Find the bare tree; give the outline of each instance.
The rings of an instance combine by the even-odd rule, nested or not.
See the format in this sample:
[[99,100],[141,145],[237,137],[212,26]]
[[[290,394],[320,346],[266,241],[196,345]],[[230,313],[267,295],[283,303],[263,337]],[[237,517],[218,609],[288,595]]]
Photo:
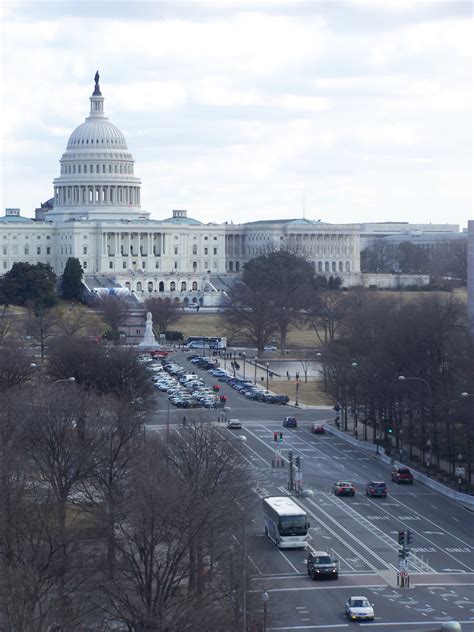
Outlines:
[[144,366],[139,363],[135,351],[129,349],[115,348],[108,349],[96,344],[79,340],[61,338],[56,340],[51,346],[49,353],[49,374],[55,379],[63,379],[71,376],[75,378],[76,382],[86,389],[103,394],[113,394],[120,399],[126,402],[131,402],[139,397],[146,398],[152,391],[152,386],[147,372]]
[[125,323],[130,311],[130,304],[122,297],[114,294],[110,294],[104,296],[98,306],[102,314],[103,318],[108,325],[114,337],[118,339],[119,327]]
[[274,336],[278,329],[273,306],[273,301],[264,288],[250,287],[242,284],[238,284],[229,291],[229,302],[222,315],[230,338],[243,338],[256,346],[258,357],[263,353],[264,348]]
[[182,309],[180,303],[175,301],[168,297],[163,298],[159,297],[148,297],[144,303],[144,311],[152,313],[153,323],[157,325],[160,333],[166,333],[170,326],[178,321],[182,316]]
[[163,631],[170,628],[186,631],[194,630],[197,615],[203,630],[233,630],[238,616],[233,600],[235,585],[231,588],[232,573],[229,568],[229,537],[237,525],[242,524],[244,515],[238,504],[248,491],[246,474],[238,455],[225,440],[209,426],[192,422],[180,433],[173,433],[165,443],[148,436],[137,462],[126,500],[127,514],[117,528],[117,548],[119,555],[114,579],[104,577],[100,588],[106,600],[105,610],[108,614],[126,623],[131,630]]
[[313,328],[320,343],[324,345],[333,341],[343,325],[350,308],[351,300],[348,294],[337,291],[315,291],[311,294],[310,301],[310,305],[306,312],[306,322]]
[[90,310],[82,306],[74,305],[67,309],[61,308],[56,308],[55,312],[57,328],[59,334],[65,337],[70,338],[99,335],[103,332],[103,324],[96,314]]
[[32,377],[36,368],[32,364],[31,359],[24,350],[13,345],[4,345],[0,350],[0,390],[7,389],[17,385],[27,383]]
[[50,495],[53,505],[50,518],[54,534],[54,545],[58,552],[55,575],[55,593],[57,597],[56,622],[60,630],[68,630],[82,610],[82,604],[77,599],[82,580],[80,555],[78,550],[80,526],[74,519],[74,514],[68,508],[74,493],[78,492],[80,484],[89,478],[93,471],[94,455],[97,450],[98,436],[96,430],[98,407],[97,400],[83,392],[75,385],[58,384],[49,388],[43,388],[26,410],[23,419],[24,438],[26,453],[34,467],[34,481]]
[[8,305],[2,305],[0,313],[0,346],[2,346],[11,332],[13,323],[12,319],[8,313]]
[[52,309],[41,306],[36,306],[33,311],[26,324],[26,332],[39,344],[40,348],[41,358],[44,358],[45,348],[48,340],[54,336],[56,325],[56,314]]

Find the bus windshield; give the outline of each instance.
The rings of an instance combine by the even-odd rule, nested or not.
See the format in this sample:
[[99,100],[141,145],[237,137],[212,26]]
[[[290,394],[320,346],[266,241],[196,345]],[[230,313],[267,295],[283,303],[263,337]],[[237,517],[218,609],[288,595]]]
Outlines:
[[307,531],[307,525],[306,516],[302,515],[298,515],[296,516],[280,516],[279,523],[279,533],[281,536],[296,535],[306,535]]

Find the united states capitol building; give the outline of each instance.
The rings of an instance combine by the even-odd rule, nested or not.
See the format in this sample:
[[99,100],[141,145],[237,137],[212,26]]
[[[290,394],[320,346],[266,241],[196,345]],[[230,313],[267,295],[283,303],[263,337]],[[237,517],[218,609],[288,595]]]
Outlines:
[[409,283],[400,276],[394,280],[385,275],[365,275],[360,272],[360,249],[373,237],[397,234],[451,234],[460,231],[457,225],[416,225],[405,223],[333,224],[302,218],[254,221],[242,224],[204,223],[190,217],[186,210],[174,210],[171,217],[160,220],[150,219],[150,214],[141,207],[141,182],[135,172],[135,162],[122,132],[107,118],[97,72],[88,117],[72,133],[60,161],[60,174],[53,182],[54,196],[35,210],[35,219],[23,217],[17,208],[6,209],[6,215],[0,218],[0,274],[7,272],[15,262],[49,263],[58,276],[62,273],[69,256],[78,258],[84,271],[84,280],[89,289],[99,291],[117,287],[141,300],[153,293],[176,296],[185,302],[198,302],[209,305],[217,304],[247,262],[258,255],[277,249],[286,249],[304,256],[313,264],[316,274],[339,276],[345,285],[401,285]]

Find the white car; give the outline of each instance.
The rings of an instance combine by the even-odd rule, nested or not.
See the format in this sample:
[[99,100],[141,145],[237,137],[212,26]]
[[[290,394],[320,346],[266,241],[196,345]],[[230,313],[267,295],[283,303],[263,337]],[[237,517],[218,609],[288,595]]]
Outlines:
[[229,429],[241,429],[242,427],[240,420],[236,419],[231,419],[227,421],[226,427]]
[[373,604],[370,604],[368,600],[365,596],[352,596],[346,601],[345,608],[345,614],[352,620],[374,620],[374,613]]
[[278,350],[276,346],[265,346],[264,349],[264,351],[269,352],[277,352]]

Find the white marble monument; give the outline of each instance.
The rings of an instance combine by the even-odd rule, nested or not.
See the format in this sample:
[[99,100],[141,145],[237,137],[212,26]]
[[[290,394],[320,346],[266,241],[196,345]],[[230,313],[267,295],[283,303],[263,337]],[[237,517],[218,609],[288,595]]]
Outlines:
[[139,348],[149,350],[157,349],[161,346],[156,342],[155,336],[153,332],[153,328],[152,313],[147,311],[147,316],[146,320],[145,331],[143,341],[138,344]]

